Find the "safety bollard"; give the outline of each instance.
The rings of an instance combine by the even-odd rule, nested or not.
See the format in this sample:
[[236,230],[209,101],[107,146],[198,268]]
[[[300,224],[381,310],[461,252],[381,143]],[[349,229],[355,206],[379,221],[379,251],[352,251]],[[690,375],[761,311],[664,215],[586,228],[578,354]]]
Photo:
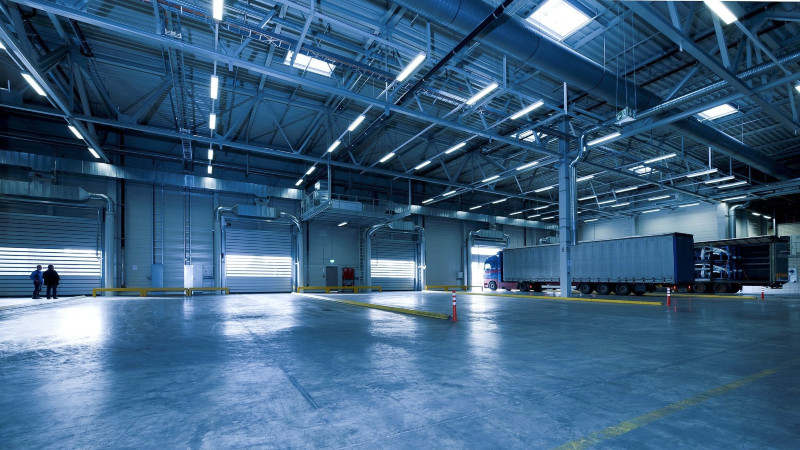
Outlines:
[[765,298],[765,288],[763,285],[761,288],[761,300],[763,301]]
[[452,320],[453,322],[458,321],[457,315],[456,300],[456,291],[452,289]]
[[667,306],[671,306],[671,290],[668,286],[667,289]]

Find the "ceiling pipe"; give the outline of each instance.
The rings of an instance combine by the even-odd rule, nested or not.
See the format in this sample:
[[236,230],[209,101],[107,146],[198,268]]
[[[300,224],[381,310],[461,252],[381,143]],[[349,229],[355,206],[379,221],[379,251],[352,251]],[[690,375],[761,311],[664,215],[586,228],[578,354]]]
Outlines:
[[[506,15],[492,23],[493,27],[482,36],[481,41],[528,64],[610,103],[619,104],[618,99],[629,99],[628,106],[640,111],[656,107],[665,102],[660,97],[624,78],[620,77],[589,59],[541,34],[518,19]],[[756,150],[739,142],[735,139],[708,126],[693,118],[669,125],[703,145],[711,145],[719,151],[781,180],[796,177],[792,171],[768,159]],[[479,0],[393,0],[393,2],[449,29],[464,33],[471,29],[494,8]]]

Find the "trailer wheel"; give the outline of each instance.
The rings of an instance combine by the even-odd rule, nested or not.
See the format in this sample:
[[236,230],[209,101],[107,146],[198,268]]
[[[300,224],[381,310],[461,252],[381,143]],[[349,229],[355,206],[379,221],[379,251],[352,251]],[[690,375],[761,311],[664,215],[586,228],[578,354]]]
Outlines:
[[592,293],[593,289],[590,283],[580,283],[578,287],[578,289],[582,294],[587,295]]
[[489,289],[492,291],[496,291],[497,289],[497,283],[494,281],[490,281],[488,284]]
[[529,288],[527,283],[523,282],[518,284],[518,288],[521,292],[525,292],[529,291]]
[[729,292],[729,288],[728,284],[724,283],[715,283],[713,287],[714,292],[718,294],[724,294]]
[[531,289],[535,292],[542,292],[543,290],[541,283],[534,283],[531,285]]
[[707,285],[704,283],[697,282],[692,285],[692,290],[696,293],[701,294],[706,292],[707,290]]
[[608,295],[611,291],[611,289],[609,285],[604,283],[599,283],[601,284],[597,284],[595,288],[596,292],[600,295]]
[[624,296],[630,295],[631,291],[631,287],[627,284],[622,283],[616,285],[614,291],[615,289],[616,294]]

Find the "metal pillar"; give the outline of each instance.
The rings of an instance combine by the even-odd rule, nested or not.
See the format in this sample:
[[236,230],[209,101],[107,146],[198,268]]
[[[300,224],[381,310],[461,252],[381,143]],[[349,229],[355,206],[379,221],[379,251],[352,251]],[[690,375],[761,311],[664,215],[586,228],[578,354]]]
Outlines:
[[[570,164],[569,151],[569,144],[567,140],[559,139],[559,146],[560,159],[558,163],[559,199],[559,234],[560,254],[559,269],[561,298],[571,296],[572,278],[571,268],[572,264],[571,251],[573,210],[571,201],[574,197],[571,176],[575,176]],[[559,131],[565,134],[568,132],[568,120],[565,116],[559,123]]]

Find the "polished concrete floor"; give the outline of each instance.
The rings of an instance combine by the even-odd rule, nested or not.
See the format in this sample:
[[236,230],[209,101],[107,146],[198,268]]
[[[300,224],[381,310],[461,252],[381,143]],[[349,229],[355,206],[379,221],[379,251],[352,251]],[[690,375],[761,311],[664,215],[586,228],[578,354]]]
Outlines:
[[[50,304],[28,304],[0,310],[0,448],[242,448],[554,448],[800,448],[800,297],[705,299],[676,296],[673,307],[459,294],[458,322],[412,316],[327,301],[322,298],[346,299],[445,313],[451,310],[450,293],[378,293],[374,294],[250,295],[145,298],[123,297],[71,299]],[[630,300],[660,300],[655,295]]]

